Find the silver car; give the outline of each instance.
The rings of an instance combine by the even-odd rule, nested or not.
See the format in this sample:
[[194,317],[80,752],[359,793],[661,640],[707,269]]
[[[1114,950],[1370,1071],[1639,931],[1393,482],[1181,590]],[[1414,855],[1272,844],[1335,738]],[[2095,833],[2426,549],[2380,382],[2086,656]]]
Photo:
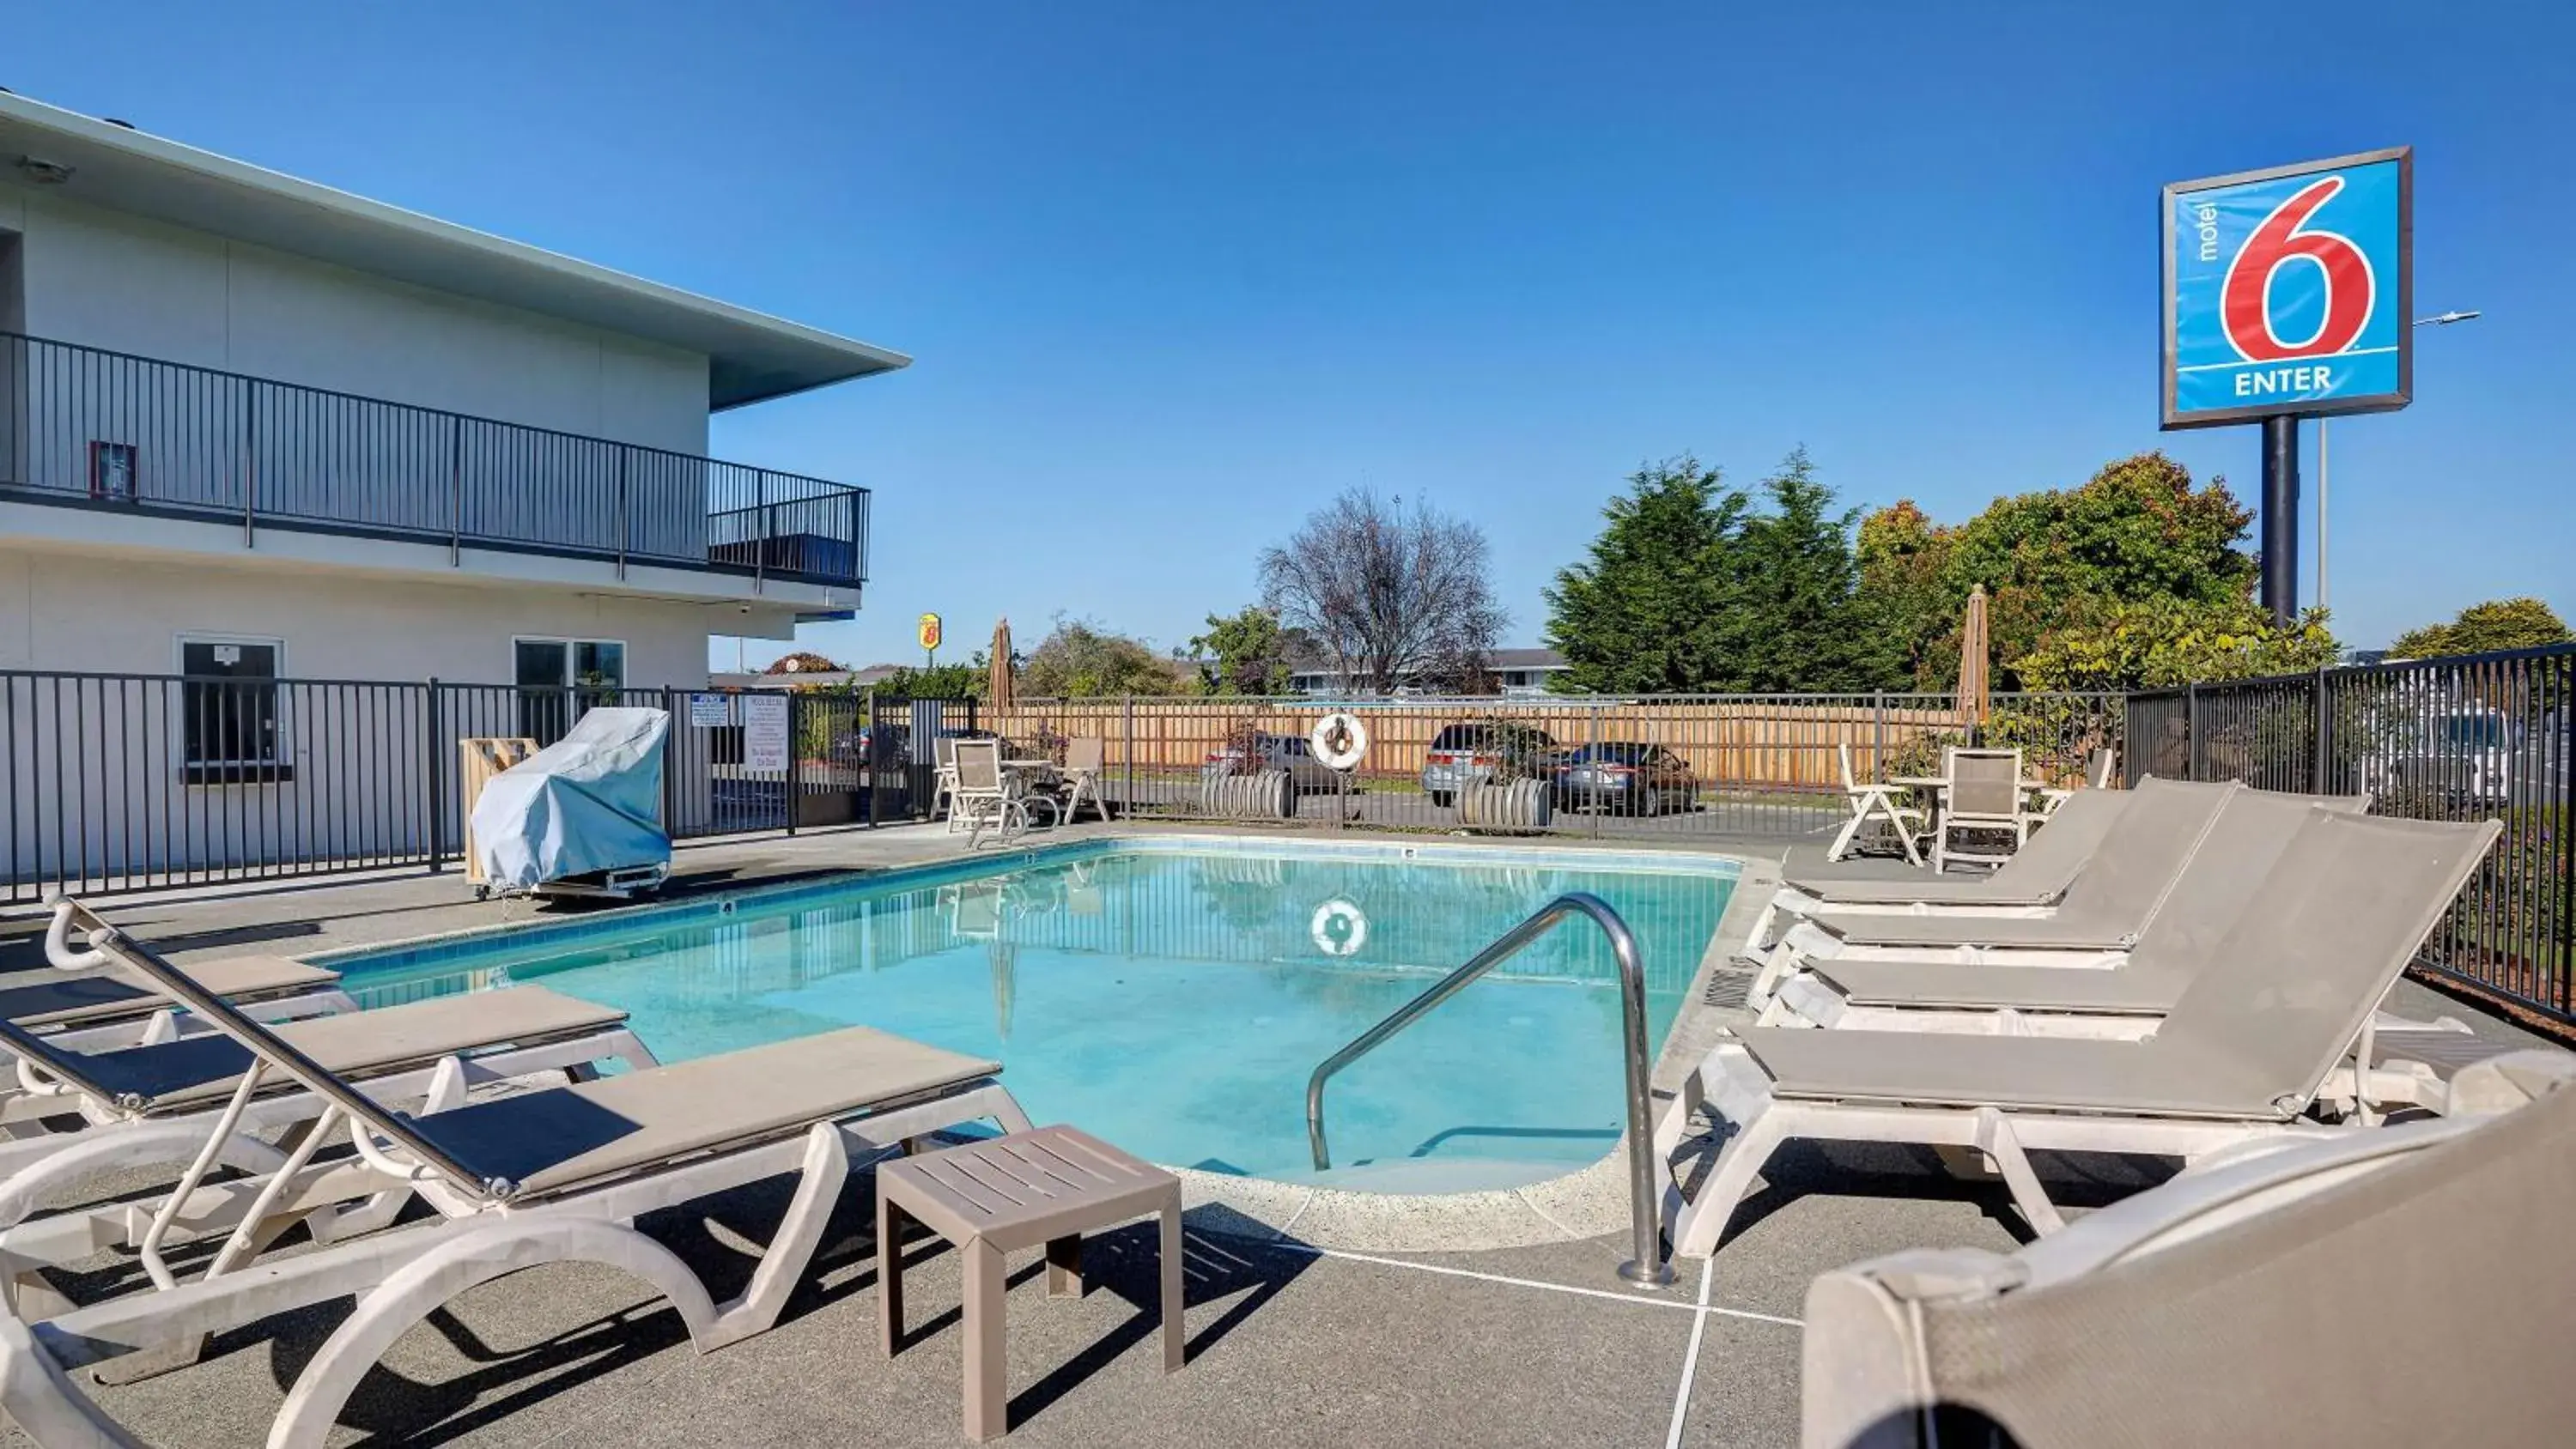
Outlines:
[[1339,790],[1343,776],[1316,758],[1306,737],[1296,735],[1265,733],[1256,736],[1258,761],[1246,764],[1240,744],[1229,741],[1209,751],[1202,769],[1203,784],[1230,775],[1251,773],[1266,769],[1283,771],[1288,775],[1291,790],[1301,793]]
[[1549,775],[1557,745],[1546,730],[1519,722],[1490,720],[1480,722],[1451,724],[1440,729],[1428,746],[1421,778],[1422,787],[1436,806],[1449,807],[1460,792],[1488,782],[1507,769],[1522,778],[1543,778]]

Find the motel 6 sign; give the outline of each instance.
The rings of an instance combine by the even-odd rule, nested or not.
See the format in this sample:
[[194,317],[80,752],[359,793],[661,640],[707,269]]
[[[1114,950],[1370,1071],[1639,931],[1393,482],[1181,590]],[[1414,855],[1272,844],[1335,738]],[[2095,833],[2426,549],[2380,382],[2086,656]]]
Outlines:
[[2401,148],[2168,185],[2163,192],[2164,277],[2162,427],[2172,429],[2243,422],[2267,416],[2354,413],[2402,408],[2411,396],[2411,148]]

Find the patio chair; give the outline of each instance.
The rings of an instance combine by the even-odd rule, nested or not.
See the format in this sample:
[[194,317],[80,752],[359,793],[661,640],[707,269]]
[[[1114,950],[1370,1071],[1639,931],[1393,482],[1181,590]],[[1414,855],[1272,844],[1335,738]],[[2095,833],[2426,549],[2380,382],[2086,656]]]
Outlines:
[[945,811],[946,829],[951,833],[962,826],[955,807],[957,779],[954,738],[942,734],[934,738],[933,745],[935,765],[933,799],[930,806],[933,813]]
[[2366,802],[2357,797],[2316,797],[2245,789],[2228,793],[2214,822],[2125,958],[2117,967],[2021,965],[2003,969],[1936,958],[1822,959],[1808,962],[1778,982],[1759,1024],[1898,1031],[1927,1030],[2132,1037],[2149,1033],[2199,974],[2216,966],[2219,942],[2244,913],[2259,906],[2256,892],[2316,809],[2357,814]]
[[2021,751],[1951,748],[1945,751],[1943,776],[1946,782],[1933,832],[1933,869],[1936,874],[1945,872],[1952,859],[2000,866],[2014,853],[1966,852],[1951,848],[1952,837],[1963,830],[2010,833],[2015,852],[2027,841],[2031,816],[2022,807]]
[[1915,840],[1924,832],[1925,816],[1921,810],[1895,803],[1892,786],[1882,783],[1863,785],[1856,779],[1850,743],[1846,741],[1836,744],[1842,786],[1852,813],[1826,850],[1827,861],[1840,861],[1849,851],[1862,828],[1874,818],[1884,820],[1899,843],[1908,862],[1919,866],[1923,861]]
[[[279,1449],[318,1449],[358,1381],[405,1331],[477,1285],[541,1264],[589,1261],[637,1276],[667,1298],[702,1353],[773,1326],[814,1255],[856,1158],[892,1152],[905,1140],[981,1119],[1020,1132],[1030,1123],[996,1079],[996,1064],[859,1027],[417,1115],[389,1111],[276,1033],[234,1011],[145,947],[101,923],[92,940],[151,977],[257,1059],[243,1089],[270,1072],[329,1103],[325,1116],[278,1168],[247,1185],[257,1194],[239,1220],[257,1226],[393,1187],[415,1193],[437,1216],[257,1264],[255,1234],[234,1234],[198,1279],[80,1307],[0,1313],[0,1407],[48,1444],[131,1442],[73,1383],[74,1370],[145,1353],[184,1355],[206,1336],[353,1295],[357,1305],[297,1373],[267,1442]],[[797,1180],[784,1217],[739,1296],[722,1303],[675,1253],[631,1226],[638,1215],[783,1175]],[[357,1158],[316,1166],[311,1150],[345,1123]],[[244,1184],[204,1186],[184,1177],[176,1201]]]
[[2576,1333],[2576,1235],[2565,1231],[2564,1206],[2576,1192],[2576,1095],[2563,1058],[2494,1061],[2499,1116],[2418,1123],[2291,1146],[2182,1175],[2008,1255],[1972,1250],[1902,1252],[1819,1276],[1806,1291],[1801,1440],[1809,1446],[1926,1449],[1935,1444],[2008,1443],[2036,1448],[2174,1444],[2545,1444],[2563,1442],[2576,1415],[2576,1378],[2565,1371],[2565,1346]]
[[990,739],[961,739],[952,743],[956,779],[950,797],[950,816],[953,823],[962,817],[969,833],[969,849],[974,849],[987,829],[995,830],[1004,842],[1030,829],[1026,800],[1001,764],[1001,741]]
[[1752,1005],[1761,1006],[1772,986],[1800,962],[1826,958],[1916,958],[1937,955],[1963,962],[2110,966],[2131,950],[2185,870],[2230,798],[2248,787],[2232,782],[2148,781],[2137,790],[2094,863],[2078,873],[2053,911],[1987,915],[1958,910],[1924,915],[1823,910],[1801,918],[1784,930],[1767,953]]
[[2197,1158],[2261,1137],[2337,1131],[2305,1115],[2384,997],[2499,834],[2500,826],[2397,820],[2313,810],[2216,951],[2226,965],[2195,977],[2152,1037],[2140,1041],[1753,1028],[1715,1047],[1689,1075],[1655,1130],[1656,1161],[1670,1164],[1703,1108],[1724,1124],[1703,1186],[1688,1194],[1676,1183],[1665,1196],[1676,1252],[1710,1255],[1754,1176],[1782,1140],[1867,1141],[1975,1149],[1993,1161],[2026,1220],[2043,1235],[2063,1221],[2030,1163],[2029,1150],[2084,1151]]
[[[2085,788],[2096,791],[2109,790],[2117,758],[2116,748],[2107,745],[2096,749],[2090,757],[2085,774]],[[2033,822],[2034,834],[2040,824],[2053,822],[2058,811],[2078,792],[2067,788],[2043,785],[2036,792],[2038,802],[2037,817]]]
[[1062,793],[1059,823],[1071,824],[1086,796],[1103,823],[1110,818],[1100,790],[1100,778],[1105,772],[1105,740],[1099,737],[1075,737],[1067,743],[1064,763],[1059,772]]
[[1990,915],[2037,914],[2052,910],[2076,876],[2099,852],[2116,859],[2123,847],[2112,834],[2134,792],[2090,792],[2000,868],[1977,878],[1935,878],[1927,874],[1897,880],[1840,876],[1792,861],[1748,937],[1748,950],[1757,955],[1772,945],[1786,918],[1802,918],[1822,911],[1932,915],[1961,910]]

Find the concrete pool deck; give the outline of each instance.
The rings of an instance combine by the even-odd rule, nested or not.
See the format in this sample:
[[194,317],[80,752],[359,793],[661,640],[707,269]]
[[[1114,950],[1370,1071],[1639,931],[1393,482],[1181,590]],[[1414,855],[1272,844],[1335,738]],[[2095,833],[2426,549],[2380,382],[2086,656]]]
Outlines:
[[[1390,1198],[1194,1174],[1187,1221],[1189,1367],[1165,1378],[1154,1350],[1152,1230],[1130,1227],[1095,1241],[1099,1290],[1080,1300],[1045,1300],[1033,1255],[1011,1272],[1012,1443],[1702,1445],[1795,1443],[1800,1313],[1807,1281],[1845,1262],[1914,1246],[2012,1247],[2019,1222],[1999,1186],[1951,1180],[1925,1153],[1798,1146],[1777,1156],[1719,1254],[1655,1293],[1619,1285],[1628,1211],[1617,1162],[1509,1193]],[[847,1193],[810,1280],[775,1331],[703,1358],[690,1350],[674,1315],[637,1282],[597,1267],[551,1266],[482,1287],[404,1339],[358,1394],[333,1442],[517,1445],[956,1444],[962,1356],[957,1256],[928,1241],[912,1244],[917,1341],[891,1364],[876,1352],[869,1191]],[[256,951],[303,955],[486,927],[533,914],[525,903],[473,902],[458,875],[380,878],[101,901],[110,915],[181,960]],[[294,1376],[348,1311],[340,1303],[218,1338],[205,1363],[96,1396],[131,1429],[161,1449],[258,1444]],[[844,870],[919,865],[962,854],[963,839],[933,827],[831,832],[685,847],[675,864],[677,890],[698,894]],[[1728,1020],[1724,962],[1781,842],[1699,839],[1684,848],[1746,859],[1745,878],[1661,1057],[1662,1091]],[[737,1245],[768,1233],[784,1195],[770,1183],[646,1221],[724,1295],[748,1272]],[[40,912],[0,916],[0,973],[40,968]],[[2394,1005],[2411,1016],[2455,1015],[2500,1038],[2518,1030],[2411,982]],[[2137,1177],[2092,1161],[2059,1165],[2074,1201],[2116,1199]],[[85,1297],[139,1278],[130,1256],[97,1259],[68,1285]],[[1129,833],[1090,825],[1038,840]]]

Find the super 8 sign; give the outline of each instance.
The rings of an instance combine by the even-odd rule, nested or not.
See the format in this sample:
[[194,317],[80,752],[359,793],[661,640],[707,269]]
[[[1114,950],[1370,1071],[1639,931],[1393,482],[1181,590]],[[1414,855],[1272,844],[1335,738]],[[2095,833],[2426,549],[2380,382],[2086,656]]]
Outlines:
[[2170,185],[2164,189],[2164,328],[2163,427],[2170,429],[2238,422],[2275,414],[2328,414],[2390,410],[2407,405],[2411,394],[2411,147]]

